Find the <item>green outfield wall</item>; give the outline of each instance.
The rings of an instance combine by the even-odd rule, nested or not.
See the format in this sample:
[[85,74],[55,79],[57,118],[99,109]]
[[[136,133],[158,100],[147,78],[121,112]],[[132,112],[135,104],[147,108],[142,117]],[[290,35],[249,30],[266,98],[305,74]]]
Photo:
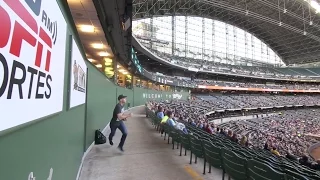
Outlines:
[[[70,98],[69,95],[69,87],[71,74],[70,69],[71,65],[70,61],[71,47],[71,38],[75,39],[79,47],[82,47],[74,25],[70,12],[65,1],[57,0],[67,22],[66,47],[65,55],[66,53],[63,99],[63,107],[62,111],[49,116],[40,118],[11,128],[0,131],[0,180],[27,180],[31,171],[37,180],[47,180],[51,171],[53,180],[75,180],[83,154],[94,140],[94,130],[105,128],[111,119],[113,108],[117,101],[117,96],[121,94],[128,96],[127,101],[131,107],[140,105],[144,105],[146,101],[153,100],[187,99],[189,94],[186,92],[177,93],[171,92],[163,92],[139,88],[128,89],[117,86],[112,82],[94,66],[90,62],[86,61],[88,78],[87,81],[87,92],[86,103],[69,109]],[[12,109],[12,113],[19,113],[18,109]],[[85,54],[82,48],[80,48],[83,57],[85,60]],[[32,107],[24,107],[32,109]]]

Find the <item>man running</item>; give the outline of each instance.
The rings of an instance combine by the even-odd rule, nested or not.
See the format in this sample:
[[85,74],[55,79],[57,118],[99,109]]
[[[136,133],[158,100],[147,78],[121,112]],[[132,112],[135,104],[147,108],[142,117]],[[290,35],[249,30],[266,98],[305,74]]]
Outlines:
[[119,94],[118,99],[119,102],[115,107],[113,112],[113,116],[110,123],[110,127],[111,131],[109,137],[109,141],[110,145],[113,145],[113,141],[112,140],[118,127],[122,134],[121,140],[118,147],[121,151],[124,151],[123,148],[127,135],[127,130],[125,125],[123,121],[124,121],[129,117],[131,117],[131,114],[124,114],[124,106],[126,102],[126,97],[128,96],[120,95]]

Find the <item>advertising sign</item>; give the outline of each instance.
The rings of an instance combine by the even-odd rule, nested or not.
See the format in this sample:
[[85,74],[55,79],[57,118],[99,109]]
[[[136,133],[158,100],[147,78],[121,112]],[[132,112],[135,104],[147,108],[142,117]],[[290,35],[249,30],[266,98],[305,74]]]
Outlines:
[[32,0],[2,0],[0,3],[0,22],[1,26],[0,41],[0,112],[1,116],[0,121],[0,131],[49,115],[58,112],[62,111],[63,101],[66,35],[66,23],[64,18],[56,1]]
[[174,93],[176,94],[172,94],[172,98],[175,99],[179,99],[179,101],[182,97],[182,95],[180,94]]
[[85,61],[82,57],[82,56],[78,47],[74,39],[73,38],[72,48],[71,69],[71,74],[70,79],[71,77],[70,84],[70,108],[80,105],[85,103],[86,97],[86,91],[87,73],[87,69]]

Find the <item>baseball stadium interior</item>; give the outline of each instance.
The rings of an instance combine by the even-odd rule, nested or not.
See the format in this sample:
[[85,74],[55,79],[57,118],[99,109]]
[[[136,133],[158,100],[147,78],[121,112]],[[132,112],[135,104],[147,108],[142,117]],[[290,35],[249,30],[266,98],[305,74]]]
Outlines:
[[[57,0],[50,2],[38,0],[33,1],[25,0],[19,10],[27,17],[28,12],[37,12],[30,5],[45,7],[59,7],[56,13],[66,20],[58,23],[53,30],[65,40],[66,48],[61,54],[65,54],[60,71],[61,78],[61,110],[25,121],[5,116],[0,118],[0,180],[38,180],[42,179],[55,180],[216,180],[222,179],[247,180],[320,180],[320,0]],[[97,137],[109,138],[113,109],[122,95],[126,96],[125,113],[131,113],[131,117],[123,120],[128,132],[123,153],[107,140],[103,143],[97,143]],[[10,77],[5,70],[6,66],[0,59],[0,91],[6,89],[5,78]],[[16,11],[8,0],[0,1],[0,16]],[[72,94],[75,89],[82,92],[83,102],[73,106]],[[76,45],[79,50],[79,56],[84,62],[80,68],[73,60]],[[0,94],[0,113],[10,99]],[[1,127],[3,121],[20,121],[15,126]],[[119,143],[122,131],[117,130],[113,142]],[[5,50],[0,34],[0,54],[6,54]],[[66,24],[66,35],[59,31],[62,23]],[[26,109],[38,108],[37,101]],[[12,109],[10,114],[19,113],[18,109]],[[55,57],[57,51],[52,51],[51,57]],[[58,63],[54,58],[50,64]],[[52,84],[52,94],[56,93]]]

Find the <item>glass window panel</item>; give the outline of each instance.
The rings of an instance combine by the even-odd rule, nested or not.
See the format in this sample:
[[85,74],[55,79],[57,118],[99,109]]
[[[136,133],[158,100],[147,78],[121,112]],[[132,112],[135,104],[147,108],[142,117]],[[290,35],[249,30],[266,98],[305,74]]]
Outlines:
[[[174,39],[175,43],[174,55],[183,57],[186,56],[191,58],[202,59],[234,64],[241,64],[239,61],[244,58],[257,61],[274,64],[279,63],[284,64],[277,54],[264,43],[249,33],[239,28],[223,22],[206,18],[185,16],[176,16],[173,27],[171,15],[159,17],[149,18],[137,20],[132,23],[133,34],[138,37],[141,42],[149,48],[152,48],[159,51],[170,54],[172,53],[172,39]],[[172,34],[172,28],[174,28],[174,34]]]

